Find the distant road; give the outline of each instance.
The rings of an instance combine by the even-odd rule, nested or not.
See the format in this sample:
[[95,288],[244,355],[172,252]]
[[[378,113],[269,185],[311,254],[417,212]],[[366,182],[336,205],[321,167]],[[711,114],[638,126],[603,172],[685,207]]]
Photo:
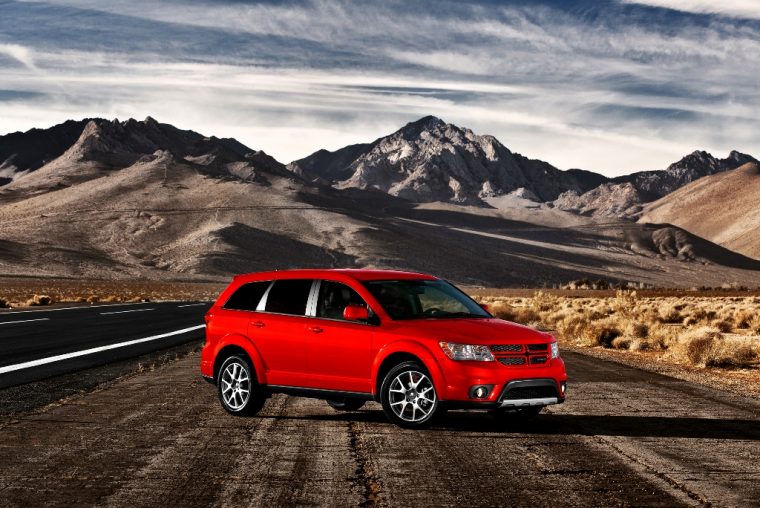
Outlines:
[[202,338],[204,331],[203,316],[211,304],[207,302],[146,302],[148,303],[95,305],[0,312],[0,389],[140,355]]

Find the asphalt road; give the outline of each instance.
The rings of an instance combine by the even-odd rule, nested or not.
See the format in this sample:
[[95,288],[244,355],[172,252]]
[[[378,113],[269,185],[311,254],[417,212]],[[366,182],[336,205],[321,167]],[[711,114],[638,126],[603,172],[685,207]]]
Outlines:
[[203,336],[203,315],[211,304],[200,302],[150,302],[137,304],[84,305],[34,310],[0,312],[0,388],[23,384],[61,374],[110,363],[195,340]]
[[219,407],[214,387],[198,378],[198,352],[150,371],[133,374],[97,390],[32,411],[0,419],[0,506],[100,505],[105,506],[267,506],[295,504],[345,506],[757,506],[760,499],[760,401],[573,353],[564,353],[570,376],[568,402],[551,408],[530,424],[502,424],[483,413],[452,412],[444,422],[424,431],[406,431],[388,423],[376,403],[354,413],[337,413],[322,401],[275,395],[256,418],[234,418]]

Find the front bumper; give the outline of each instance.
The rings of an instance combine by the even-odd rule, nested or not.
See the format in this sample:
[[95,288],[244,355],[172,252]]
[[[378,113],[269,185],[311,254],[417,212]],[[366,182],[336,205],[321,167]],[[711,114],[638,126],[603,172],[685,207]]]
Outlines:
[[[558,404],[564,402],[567,377],[564,363],[561,358],[557,358],[544,365],[517,367],[505,366],[498,362],[452,361],[447,359],[443,370],[445,378],[445,388],[439,390],[439,397],[448,407],[477,408],[489,409],[502,407],[513,408]],[[474,398],[472,388],[481,385],[491,386],[491,391],[486,398],[478,399]]]

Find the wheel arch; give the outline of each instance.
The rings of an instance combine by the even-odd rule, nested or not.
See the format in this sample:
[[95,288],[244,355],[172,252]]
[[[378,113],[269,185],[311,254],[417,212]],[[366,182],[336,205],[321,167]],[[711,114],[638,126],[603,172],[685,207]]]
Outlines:
[[373,396],[376,401],[380,401],[380,394],[382,382],[389,371],[395,366],[407,361],[413,361],[418,362],[428,370],[439,395],[445,391],[445,379],[438,363],[432,353],[422,346],[416,343],[407,341],[400,341],[392,344],[382,350],[376,359],[373,369],[374,374],[373,381]]
[[213,374],[213,378],[216,383],[219,370],[226,359],[236,354],[243,354],[251,361],[256,375],[257,381],[260,385],[266,385],[265,367],[259,351],[251,341],[246,337],[239,335],[229,335],[224,337],[219,341],[214,355]]

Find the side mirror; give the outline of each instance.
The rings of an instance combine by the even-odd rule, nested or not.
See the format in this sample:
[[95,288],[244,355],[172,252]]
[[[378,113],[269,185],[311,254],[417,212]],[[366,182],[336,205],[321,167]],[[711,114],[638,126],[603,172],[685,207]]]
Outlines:
[[367,321],[369,318],[369,311],[365,306],[356,304],[349,304],[344,308],[343,317],[345,320],[352,321]]
[[479,304],[481,308],[487,312],[489,312],[489,306],[486,304]]

